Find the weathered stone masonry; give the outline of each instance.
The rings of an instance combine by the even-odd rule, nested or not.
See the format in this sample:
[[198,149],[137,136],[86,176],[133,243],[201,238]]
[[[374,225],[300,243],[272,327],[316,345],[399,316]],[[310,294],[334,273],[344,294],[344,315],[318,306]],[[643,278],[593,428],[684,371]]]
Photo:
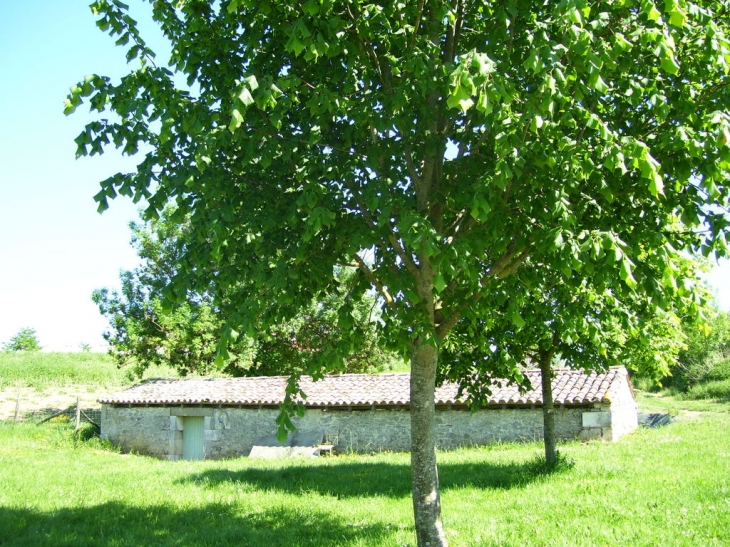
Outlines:
[[[276,433],[275,418],[279,411],[275,408],[146,407],[104,405],[102,417],[104,425],[102,436],[113,441],[125,450],[173,460],[181,458],[185,416],[204,416],[205,444],[205,457],[215,459],[249,455],[255,439]],[[298,431],[319,431],[324,433],[324,439],[337,445],[341,451],[364,453],[384,451],[408,451],[410,440],[410,417],[407,409],[308,409],[305,416],[294,421]],[[473,414],[466,409],[439,411],[436,416],[437,445],[441,450],[513,441],[529,441],[542,439],[542,412],[540,408],[524,409],[486,409]],[[565,408],[556,412],[557,436],[562,439],[571,439],[579,436],[583,430],[582,421],[585,408]]]
[[[182,458],[186,439],[189,453],[195,448],[195,458],[225,458],[249,455],[257,439],[275,434],[278,405],[283,400],[286,377],[153,380],[102,399],[101,435],[127,450],[173,460]],[[408,451],[410,441],[410,418],[408,410],[408,374],[328,376],[316,382],[303,377],[302,386],[307,395],[305,416],[293,420],[299,432],[315,434],[346,452]],[[534,389],[523,394],[513,386],[495,386],[487,407],[472,413],[458,396],[458,386],[445,385],[437,389],[435,400],[437,446],[441,449],[483,445],[501,442],[540,440],[543,435],[541,390],[539,371],[526,371]],[[614,441],[637,428],[637,407],[625,368],[617,367],[601,373],[564,370],[556,371],[553,388],[556,411],[556,433],[559,439],[599,439]]]

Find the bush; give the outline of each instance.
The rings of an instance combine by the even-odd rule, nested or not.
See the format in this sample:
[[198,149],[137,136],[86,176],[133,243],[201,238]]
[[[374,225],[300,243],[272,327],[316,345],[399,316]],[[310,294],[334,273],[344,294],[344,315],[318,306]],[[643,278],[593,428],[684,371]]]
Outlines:
[[717,381],[730,380],[730,358],[727,358],[714,364],[714,365],[706,374],[703,379],[703,381]]
[[674,382],[671,383],[671,388],[684,394],[686,399],[711,399],[730,400],[730,357],[723,360],[699,364],[692,368],[691,373],[683,376],[684,383]]
[[635,389],[642,391],[649,392],[657,392],[661,391],[663,387],[663,383],[658,383],[656,380],[642,376],[634,375],[631,380],[633,385]]
[[9,352],[22,352],[26,351],[31,352],[39,351],[42,349],[37,338],[36,331],[31,328],[23,328],[6,343],[4,344],[3,349]]
[[[730,378],[730,365],[725,364],[730,358],[730,314],[714,309],[708,323],[705,327],[694,323],[683,323],[683,329],[687,342],[687,348],[679,353],[677,364],[671,370],[672,376],[665,379],[663,383],[680,392],[689,392],[693,387],[709,380]],[[726,375],[719,377],[713,376],[717,374],[724,375],[723,369],[729,371]],[[722,371],[714,372],[719,365]]]
[[686,394],[684,398],[691,399],[713,399],[725,401],[730,401],[730,379],[723,380],[710,381],[693,386]]

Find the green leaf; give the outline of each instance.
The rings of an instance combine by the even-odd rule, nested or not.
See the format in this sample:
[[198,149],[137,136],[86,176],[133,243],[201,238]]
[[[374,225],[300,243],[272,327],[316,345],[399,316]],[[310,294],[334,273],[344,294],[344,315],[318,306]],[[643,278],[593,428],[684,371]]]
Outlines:
[[649,188],[650,192],[654,197],[658,197],[658,195],[663,195],[663,190],[664,186],[662,178],[658,171],[659,164],[650,154],[647,147],[643,145],[638,147],[639,155],[635,157],[635,161],[640,169],[642,177],[649,180]]
[[654,175],[650,178],[649,187],[649,191],[654,197],[658,197],[660,195],[664,195],[664,185],[662,177],[658,173],[654,173]]
[[259,86],[258,81],[255,75],[250,75],[244,79],[251,91],[255,91]]
[[248,89],[244,87],[239,94],[238,97],[245,107],[249,107],[251,105],[255,102],[253,97]]
[[286,428],[282,422],[278,427],[277,430],[276,437],[278,441],[283,445],[286,441],[288,436],[288,432]]
[[477,110],[487,115],[489,115],[493,110],[493,106],[491,101],[489,101],[488,96],[486,92],[480,92],[476,105]]
[[687,15],[681,7],[675,5],[669,14],[669,24],[678,28],[682,28],[687,22]]
[[292,34],[292,35],[286,45],[286,49],[289,51],[293,51],[297,57],[303,52],[306,47],[306,45],[300,41],[296,35]]
[[511,315],[510,318],[512,322],[517,328],[521,328],[525,326],[525,322],[518,311],[514,310]]
[[76,108],[76,105],[68,98],[64,100],[64,108],[63,112],[65,115],[69,115],[75,112]]
[[637,283],[633,276],[632,272],[632,268],[633,264],[631,262],[628,258],[624,257],[625,258],[621,261],[621,265],[619,274],[621,279],[625,282],[627,286],[633,290],[637,287]]
[[472,66],[475,66],[479,75],[486,77],[494,71],[494,62],[489,58],[487,54],[481,53],[474,51]]
[[598,72],[594,72],[590,77],[588,81],[588,86],[603,94],[609,92],[609,87]]
[[661,66],[664,71],[670,74],[674,75],[678,73],[680,68],[675,59],[673,55],[665,55],[661,61]]
[[627,51],[631,49],[633,45],[631,42],[626,39],[624,35],[620,33],[615,33],[614,38],[616,45],[623,51]]
[[442,273],[438,272],[434,278],[434,286],[437,292],[440,293],[446,288],[447,284]]
[[452,93],[447,99],[447,106],[450,108],[458,108],[465,113],[474,103],[469,93],[461,86],[457,86]]
[[559,231],[556,236],[554,240],[554,244],[556,248],[561,249],[565,246],[564,238],[563,237],[562,232]]
[[232,132],[236,131],[240,127],[243,122],[243,117],[240,111],[235,107],[231,112],[231,121],[229,125],[229,130]]
[[319,12],[319,4],[314,0],[309,0],[302,5],[302,10],[306,13],[311,16],[316,16]]
[[642,10],[650,21],[657,21],[661,16],[661,14],[656,7],[654,3],[650,0],[642,0]]
[[533,49],[528,57],[522,65],[531,70],[532,70],[533,74],[536,74],[540,72],[543,66],[542,62],[539,56],[537,51]]
[[106,197],[104,197],[96,201],[98,201],[97,213],[102,213],[108,209],[109,207],[108,201]]
[[542,117],[538,115],[536,115],[533,119],[531,123],[531,130],[536,133],[538,132],[538,129],[542,127],[544,123],[544,121]]
[[577,7],[572,7],[567,13],[568,20],[578,25],[583,25],[583,20],[580,12]]

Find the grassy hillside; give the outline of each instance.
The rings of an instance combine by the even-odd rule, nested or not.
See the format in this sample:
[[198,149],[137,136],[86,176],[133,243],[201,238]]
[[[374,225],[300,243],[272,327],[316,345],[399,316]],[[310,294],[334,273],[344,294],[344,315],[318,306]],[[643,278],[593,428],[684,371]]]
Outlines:
[[[404,547],[416,544],[412,524],[408,454],[391,454],[269,461],[241,459],[223,461],[169,462],[119,453],[99,439],[74,436],[67,424],[43,426],[0,424],[0,544],[14,547],[99,546],[187,546]],[[565,444],[560,451],[576,461],[574,468],[548,477],[539,473],[533,464],[542,447],[538,444],[505,445],[440,453],[439,457],[445,524],[452,547],[497,546],[717,546],[730,545],[730,413],[696,411],[661,429],[641,430],[617,443]],[[661,399],[659,405],[678,404]]]
[[[125,370],[119,369],[108,354],[83,352],[77,353],[13,352],[0,352],[0,389],[16,387],[31,387],[39,390],[76,385],[85,385],[102,388],[125,385],[133,381]],[[148,370],[144,377],[175,377],[176,373],[170,368],[154,367]]]
[[50,387],[60,387],[76,384],[98,385],[102,387],[122,384],[125,380],[123,372],[119,370],[108,355],[99,353],[0,352],[0,388],[15,387],[33,387],[37,389],[44,389]]

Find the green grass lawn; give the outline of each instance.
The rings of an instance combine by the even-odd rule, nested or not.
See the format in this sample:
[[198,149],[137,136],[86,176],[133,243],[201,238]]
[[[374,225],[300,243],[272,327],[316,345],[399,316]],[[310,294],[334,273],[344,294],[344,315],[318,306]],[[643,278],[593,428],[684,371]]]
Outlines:
[[[0,423],[0,546],[299,546],[303,547],[368,546],[414,546],[408,454],[265,461],[245,459],[193,462],[164,462],[141,456],[121,454],[97,438],[75,438],[67,424],[35,425]],[[445,526],[451,546],[730,546],[730,413],[699,411],[683,416],[665,429],[641,430],[617,443],[568,443],[560,451],[576,462],[572,469],[548,476],[537,474],[533,464],[542,447],[538,444],[504,445],[439,453]]]

